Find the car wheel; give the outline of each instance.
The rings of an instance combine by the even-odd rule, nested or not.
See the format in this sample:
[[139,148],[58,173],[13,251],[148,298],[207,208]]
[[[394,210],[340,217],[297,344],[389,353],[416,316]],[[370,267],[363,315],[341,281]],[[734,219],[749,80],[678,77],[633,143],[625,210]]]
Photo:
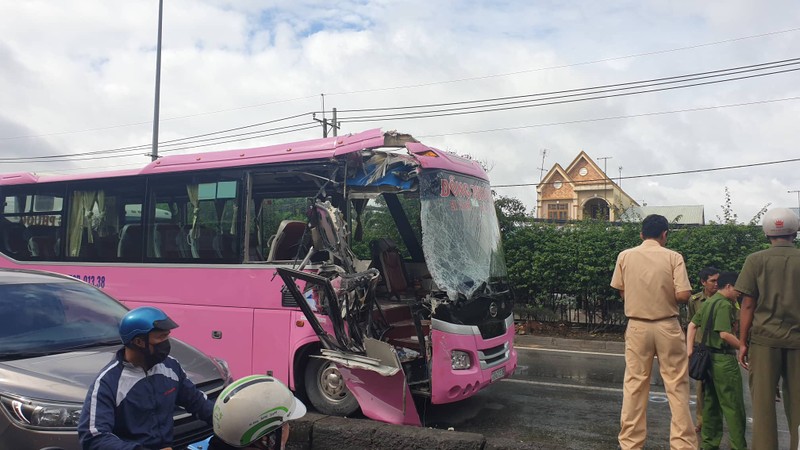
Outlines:
[[359,407],[358,402],[346,386],[341,373],[334,363],[323,359],[311,357],[306,367],[304,378],[307,396],[312,405],[322,414],[341,416],[346,416],[355,412]]

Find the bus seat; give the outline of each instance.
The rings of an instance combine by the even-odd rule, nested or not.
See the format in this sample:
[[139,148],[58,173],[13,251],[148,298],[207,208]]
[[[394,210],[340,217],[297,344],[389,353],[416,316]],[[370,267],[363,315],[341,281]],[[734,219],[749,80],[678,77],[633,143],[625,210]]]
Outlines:
[[28,239],[28,249],[31,255],[32,256],[48,260],[53,259],[57,256],[57,249],[58,241],[55,236],[42,235],[38,236],[33,236]]
[[27,230],[25,226],[21,223],[4,221],[2,228],[2,243],[4,251],[7,255],[15,258],[26,259],[31,256],[28,245]]
[[165,223],[155,223],[154,244],[154,253],[157,258],[173,259],[190,258],[190,253],[186,235],[181,227],[177,224]]
[[117,234],[108,234],[103,236],[98,235],[98,236],[94,238],[95,253],[97,258],[105,260],[117,258],[118,238]]
[[213,239],[212,245],[218,258],[224,258],[228,259],[236,256],[235,236],[227,233],[217,234]]
[[400,295],[406,292],[409,286],[406,273],[404,262],[399,250],[394,242],[387,238],[383,238],[370,241],[370,246],[373,257],[373,265],[377,267],[380,271],[389,295],[400,299]]
[[60,239],[58,235],[59,231],[57,227],[41,225],[30,225],[27,230],[28,236],[28,248],[32,256],[44,259],[53,259],[59,256]]
[[271,243],[267,259],[267,261],[293,260],[299,257],[302,259],[305,255],[298,255],[298,251],[302,245],[303,237],[306,231],[307,225],[305,221],[289,220],[283,220],[279,225],[278,229],[275,235],[270,239]]
[[195,231],[197,233],[197,237],[188,241],[191,255],[194,259],[213,259],[217,257],[213,247],[213,240],[216,233],[210,228],[198,226]]
[[137,224],[128,224],[123,227],[120,233],[120,237],[117,249],[117,256],[122,259],[131,260],[140,259],[142,256],[142,228],[140,224],[136,223]]

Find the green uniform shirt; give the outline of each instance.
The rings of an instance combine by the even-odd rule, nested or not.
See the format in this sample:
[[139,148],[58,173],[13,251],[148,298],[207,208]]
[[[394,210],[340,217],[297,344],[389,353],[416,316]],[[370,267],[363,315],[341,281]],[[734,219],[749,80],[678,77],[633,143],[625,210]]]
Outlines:
[[791,242],[777,242],[768,249],[750,254],[746,259],[735,286],[736,290],[757,300],[750,334],[751,342],[765,346],[777,348],[800,348],[800,251]]
[[[707,298],[703,290],[699,291],[701,292],[696,293],[691,296],[687,305],[688,320],[691,322]],[[695,343],[699,343],[702,337],[698,332],[695,336]]]
[[722,350],[731,348],[728,344],[724,342],[720,336],[720,332],[732,333],[732,326],[735,320],[735,309],[732,302],[720,293],[716,293],[703,302],[699,310],[693,317],[692,322],[697,328],[697,334],[700,338],[695,340],[699,343],[705,333],[705,327],[710,313],[713,307],[714,314],[711,332],[706,343],[706,347]]

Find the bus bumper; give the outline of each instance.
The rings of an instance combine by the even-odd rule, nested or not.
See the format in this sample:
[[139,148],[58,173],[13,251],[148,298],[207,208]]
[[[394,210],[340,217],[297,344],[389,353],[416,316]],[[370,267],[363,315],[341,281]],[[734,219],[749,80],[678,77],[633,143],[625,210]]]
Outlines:
[[[517,366],[517,353],[513,346],[515,330],[512,313],[505,321],[505,332],[493,338],[484,339],[477,326],[459,325],[432,319],[430,337],[432,341],[433,354],[431,360],[431,403],[436,404],[452,403],[467,398],[489,385],[513,374]],[[453,351],[466,353],[469,357],[470,367],[465,369],[453,369]]]

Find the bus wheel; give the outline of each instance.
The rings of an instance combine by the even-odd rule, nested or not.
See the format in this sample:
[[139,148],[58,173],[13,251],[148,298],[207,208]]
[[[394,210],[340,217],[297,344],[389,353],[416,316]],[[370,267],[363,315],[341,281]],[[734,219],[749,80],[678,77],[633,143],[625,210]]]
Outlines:
[[347,388],[340,372],[333,362],[318,358],[309,358],[304,377],[308,399],[320,413],[329,415],[346,416],[355,412],[359,406],[356,399]]

